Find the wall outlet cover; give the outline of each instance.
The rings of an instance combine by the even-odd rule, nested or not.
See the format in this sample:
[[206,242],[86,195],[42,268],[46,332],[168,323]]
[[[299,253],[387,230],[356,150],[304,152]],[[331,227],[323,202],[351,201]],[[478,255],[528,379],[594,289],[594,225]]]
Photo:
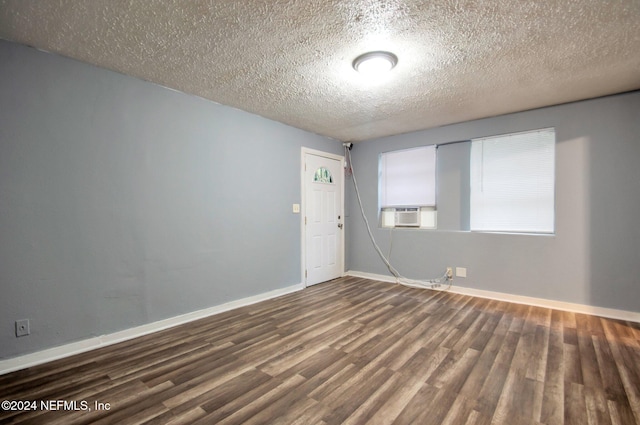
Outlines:
[[30,324],[29,319],[25,319],[21,320],[17,320],[15,324],[16,326],[15,333],[16,331],[16,337],[18,337],[25,336],[30,334]]
[[467,276],[467,269],[463,267],[456,267],[456,277],[466,278]]

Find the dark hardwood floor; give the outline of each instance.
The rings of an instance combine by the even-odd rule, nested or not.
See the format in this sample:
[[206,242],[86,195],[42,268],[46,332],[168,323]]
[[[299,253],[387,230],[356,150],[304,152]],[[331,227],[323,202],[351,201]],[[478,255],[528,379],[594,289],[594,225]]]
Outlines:
[[[274,299],[132,340],[0,377],[0,400],[35,400],[38,409],[24,412],[0,411],[0,423],[82,424],[86,423],[211,424],[474,424],[640,424],[640,324],[428,290],[422,290],[357,278],[342,278]],[[77,411],[68,410],[56,401],[77,402]],[[44,410],[42,400],[61,410]],[[96,402],[105,404],[97,411]]]

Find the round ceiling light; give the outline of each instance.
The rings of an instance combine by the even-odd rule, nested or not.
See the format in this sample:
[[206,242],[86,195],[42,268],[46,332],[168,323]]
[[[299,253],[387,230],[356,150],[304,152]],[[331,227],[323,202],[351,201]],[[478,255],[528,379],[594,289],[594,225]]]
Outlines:
[[370,76],[381,75],[391,70],[397,64],[398,60],[397,56],[390,52],[382,51],[371,52],[365,53],[357,57],[353,62],[353,68],[362,74]]

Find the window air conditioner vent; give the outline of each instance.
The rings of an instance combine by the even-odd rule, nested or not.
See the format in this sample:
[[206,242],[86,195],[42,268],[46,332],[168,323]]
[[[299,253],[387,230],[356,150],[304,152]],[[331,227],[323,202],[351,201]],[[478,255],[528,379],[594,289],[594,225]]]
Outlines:
[[409,208],[395,208],[395,225],[398,227],[420,227],[420,208],[414,207]]

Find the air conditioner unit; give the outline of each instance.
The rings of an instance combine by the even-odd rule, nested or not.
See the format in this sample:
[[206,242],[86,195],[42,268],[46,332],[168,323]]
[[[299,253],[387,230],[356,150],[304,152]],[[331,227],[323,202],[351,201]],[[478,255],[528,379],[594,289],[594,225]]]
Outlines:
[[410,207],[408,208],[395,208],[395,225],[398,227],[420,227],[420,208],[416,207]]

